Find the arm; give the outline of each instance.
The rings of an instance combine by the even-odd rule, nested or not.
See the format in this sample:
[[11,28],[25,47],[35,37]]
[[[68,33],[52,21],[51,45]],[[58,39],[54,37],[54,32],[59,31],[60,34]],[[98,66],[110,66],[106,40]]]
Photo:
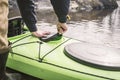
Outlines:
[[67,17],[69,9],[70,0],[51,0],[51,4],[52,4],[56,14],[58,18],[59,23],[57,25],[58,33],[63,34],[66,30],[67,32],[67,23],[66,25]]
[[36,23],[37,21],[35,12],[34,8],[35,10],[34,5],[34,4],[33,0],[17,0],[18,5],[20,10],[21,15],[27,26],[30,31],[30,32],[34,32],[37,31]]
[[37,21],[36,16],[35,9],[34,5],[35,7],[34,2],[33,0],[17,0],[18,5],[21,13],[21,15],[28,28],[32,34],[33,36],[38,37],[43,37],[50,34],[50,32],[44,31],[42,31],[38,30],[36,25]]
[[52,4],[56,14],[58,18],[59,22],[64,23],[67,21],[67,17],[66,17],[68,13],[69,9],[70,0],[51,0],[51,4]]

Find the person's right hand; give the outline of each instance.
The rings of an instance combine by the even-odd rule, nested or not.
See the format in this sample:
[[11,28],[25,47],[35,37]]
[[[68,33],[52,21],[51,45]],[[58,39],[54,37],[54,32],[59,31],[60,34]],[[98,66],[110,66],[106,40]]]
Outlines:
[[62,34],[66,32],[68,28],[67,24],[65,23],[60,23],[60,21],[57,25],[57,29],[59,34]]

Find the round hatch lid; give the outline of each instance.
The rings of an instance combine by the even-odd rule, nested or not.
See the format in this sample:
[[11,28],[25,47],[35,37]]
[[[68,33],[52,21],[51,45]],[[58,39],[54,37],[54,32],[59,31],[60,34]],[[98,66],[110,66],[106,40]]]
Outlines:
[[75,42],[77,43],[73,43],[66,45],[64,49],[65,55],[74,60],[83,64],[85,64],[89,66],[96,67],[94,68],[99,68],[111,70],[120,70],[120,49],[108,47],[106,46],[95,44],[86,43],[82,42]]

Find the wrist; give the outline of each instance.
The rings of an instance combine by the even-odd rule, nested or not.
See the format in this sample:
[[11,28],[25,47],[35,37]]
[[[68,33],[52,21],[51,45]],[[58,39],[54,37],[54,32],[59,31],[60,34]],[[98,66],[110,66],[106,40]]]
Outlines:
[[61,16],[57,17],[59,18],[59,22],[62,23],[66,23],[67,19],[66,15]]

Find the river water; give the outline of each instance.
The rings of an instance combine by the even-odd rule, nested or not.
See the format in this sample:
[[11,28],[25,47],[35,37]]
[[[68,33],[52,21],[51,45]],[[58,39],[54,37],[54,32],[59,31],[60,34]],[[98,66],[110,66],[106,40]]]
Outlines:
[[[67,32],[69,33],[66,33],[67,36],[77,39],[84,41],[93,43],[97,44],[101,44],[112,47],[119,48],[120,48],[120,22],[119,24],[120,20],[120,7],[116,8],[118,9],[112,10],[103,10],[99,11],[85,12],[71,13],[72,15],[72,21],[69,22],[69,27],[72,27],[72,29],[69,29],[71,30]],[[118,1],[119,6],[120,5],[120,1]]]
[[[69,13],[71,17],[71,20],[67,22],[69,27],[68,26],[68,31],[64,34],[65,36],[77,39],[83,41],[92,43],[99,44],[115,48],[120,48],[120,1],[118,1],[119,8],[112,10],[95,10],[90,12],[88,11],[76,11],[74,10]],[[46,7],[48,8],[36,10],[37,13],[38,23],[37,22],[38,27],[42,30],[48,30],[52,32],[56,32],[56,28],[57,18],[52,9],[50,8]],[[18,9],[10,9],[9,17],[19,16],[20,15]],[[26,79],[27,80],[28,77],[25,77]],[[36,80],[38,79],[33,79]]]
[[[102,44],[103,45],[112,47],[116,48],[120,48],[120,22],[119,24],[120,20],[120,7],[116,8],[118,9],[112,10],[98,10],[94,11],[96,10],[90,12],[84,11],[78,11],[74,12],[72,11],[69,13],[71,17],[71,20],[67,22],[68,24],[68,31],[64,34],[65,36],[81,40],[82,41],[98,44]],[[46,12],[41,10],[37,12],[38,20],[38,25],[41,29],[50,30],[54,32],[56,31],[56,26],[55,24],[57,23],[57,19],[55,15],[52,11],[46,11]],[[120,5],[120,1],[118,1],[119,6]]]

